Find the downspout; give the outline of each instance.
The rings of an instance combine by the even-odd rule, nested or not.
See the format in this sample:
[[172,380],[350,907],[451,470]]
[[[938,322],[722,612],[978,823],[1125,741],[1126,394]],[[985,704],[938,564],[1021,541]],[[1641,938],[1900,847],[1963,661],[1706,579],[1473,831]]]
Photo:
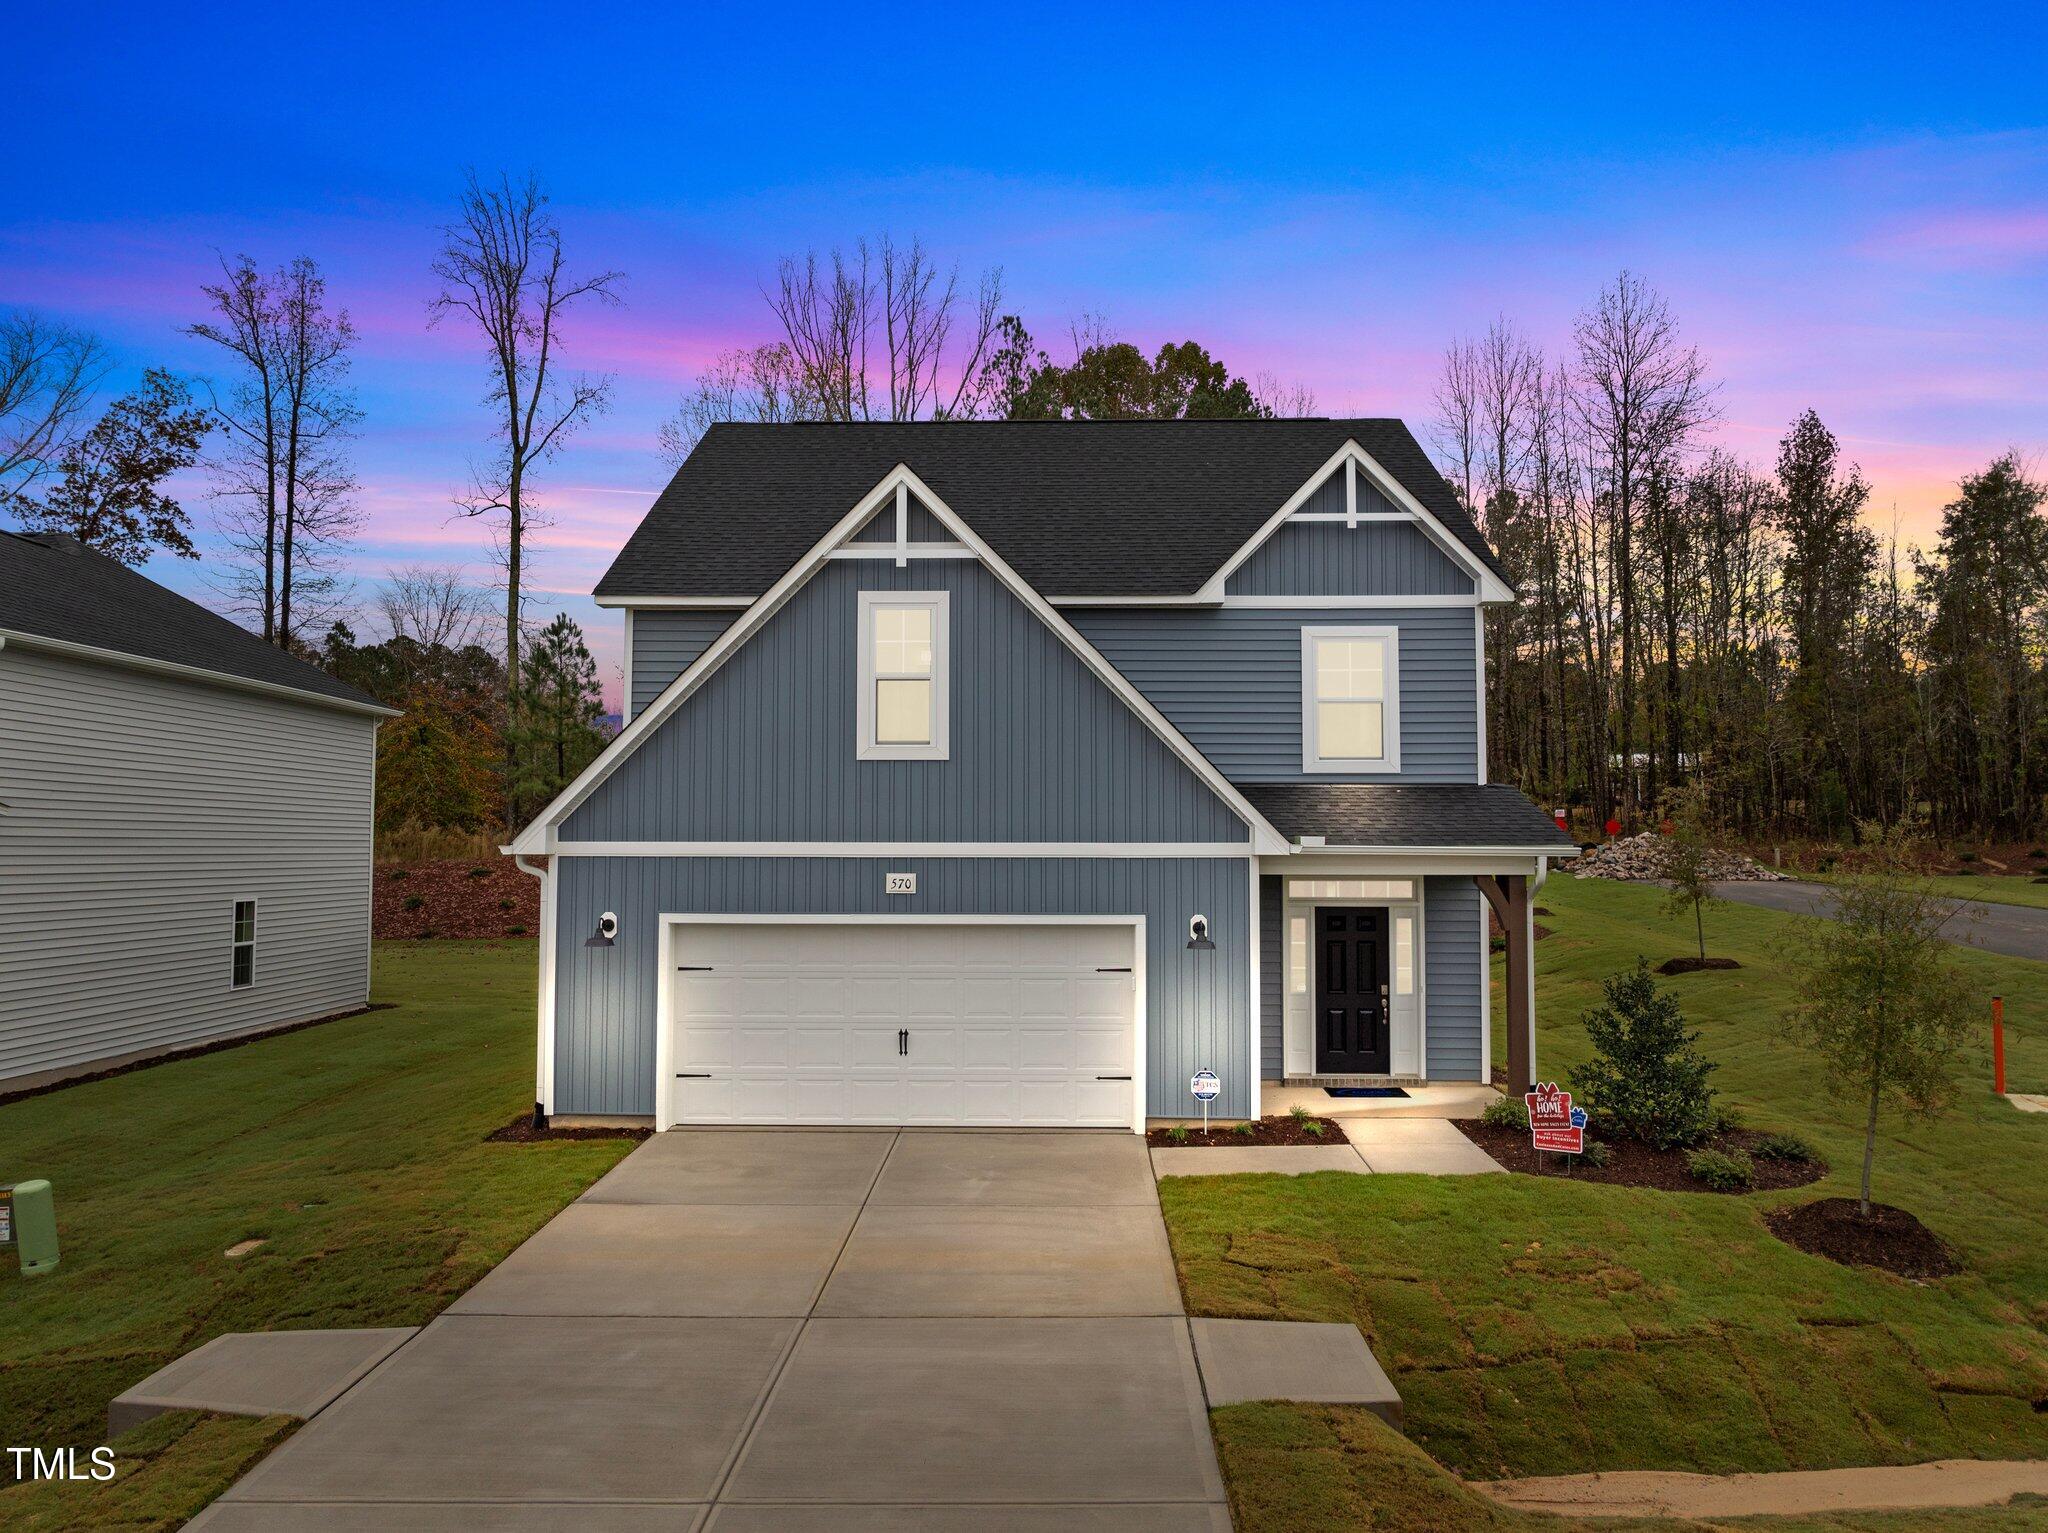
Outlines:
[[554,1039],[554,886],[550,876],[551,868],[534,865],[523,855],[511,853],[509,847],[500,849],[513,857],[516,868],[540,881],[539,986],[535,1091],[532,1126],[536,1132],[545,1131],[548,1126]]

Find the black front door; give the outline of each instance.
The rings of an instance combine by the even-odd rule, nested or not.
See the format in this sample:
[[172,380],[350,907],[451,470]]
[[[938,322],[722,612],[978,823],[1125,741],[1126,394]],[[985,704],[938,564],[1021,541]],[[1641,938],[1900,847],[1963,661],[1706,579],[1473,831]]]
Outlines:
[[1314,918],[1317,941],[1316,978],[1316,1073],[1327,1075],[1383,1075],[1390,1072],[1390,1034],[1387,1006],[1389,966],[1387,913],[1384,909],[1317,907]]

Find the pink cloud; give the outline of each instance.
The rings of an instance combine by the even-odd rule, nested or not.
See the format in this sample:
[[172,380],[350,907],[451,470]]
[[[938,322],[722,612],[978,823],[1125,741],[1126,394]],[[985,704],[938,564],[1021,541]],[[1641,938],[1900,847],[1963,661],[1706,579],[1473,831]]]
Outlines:
[[1867,255],[1923,261],[1951,269],[2000,269],[2048,258],[2048,208],[1952,211],[1898,225],[1865,242],[1862,248]]

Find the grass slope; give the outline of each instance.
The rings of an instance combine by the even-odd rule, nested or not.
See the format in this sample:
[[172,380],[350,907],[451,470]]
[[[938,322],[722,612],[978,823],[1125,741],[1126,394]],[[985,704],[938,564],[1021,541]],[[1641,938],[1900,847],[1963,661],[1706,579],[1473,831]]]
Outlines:
[[1751,1530],[1755,1533],[1905,1533],[1937,1527],[1957,1533],[2020,1533],[2048,1528],[2048,1505],[2026,1497],[2007,1507],[1912,1513],[1841,1513],[1815,1517],[1760,1517],[1708,1524],[1685,1519],[1599,1519],[1582,1522],[1501,1506],[1461,1483],[1418,1448],[1363,1409],[1258,1402],[1211,1412],[1219,1453],[1231,1490],[1234,1519],[1241,1533],[1300,1533],[1304,1530],[1381,1529],[1412,1533],[1562,1533],[1582,1525],[1608,1533],[1705,1533],[1711,1528]]
[[[0,1176],[46,1176],[54,1185],[63,1251],[59,1272],[33,1281],[0,1274],[0,1444],[92,1445],[103,1441],[106,1401],[166,1362],[224,1331],[417,1324],[429,1319],[633,1146],[620,1140],[506,1146],[481,1139],[532,1102],[534,961],[531,943],[379,944],[373,991],[390,1009],[0,1107]],[[250,1237],[268,1242],[239,1261],[221,1253]]]
[[[1938,875],[1927,880],[1934,890],[1947,898],[2048,909],[2048,884],[2039,883],[2030,875],[1983,874],[1979,875]],[[1839,883],[1845,880],[1844,874],[1830,872],[1823,874],[1802,874],[1798,876],[1826,883]]]
[[[1780,1025],[1793,980],[1785,965],[1791,917],[1738,905],[1711,913],[1709,947],[1746,965],[1672,981],[1721,1068],[1715,1083],[1755,1126],[1795,1130],[1815,1141],[1837,1169],[1817,1186],[1750,1198],[1673,1194],[1527,1178],[1318,1177],[1171,1179],[1160,1189],[1191,1307],[1206,1313],[1357,1322],[1403,1391],[1411,1436],[1443,1462],[1474,1478],[1628,1468],[1762,1470],[2048,1453],[2048,1258],[2042,1166],[2048,1123],[1989,1097],[1986,1060],[1970,1060],[1973,1084],[1953,1115],[1937,1124],[1886,1122],[1878,1167],[1878,1194],[1913,1211],[1963,1250],[1969,1271],[1926,1286],[1805,1256],[1768,1235],[1758,1210],[1850,1189],[1858,1147],[1851,1106],[1832,1101]],[[1557,880],[1541,891],[1555,935],[1538,945],[1539,1059],[1547,1077],[1589,1054],[1578,1020],[1605,973],[1684,950],[1691,932],[1657,914],[1658,891],[1607,882]],[[2004,988],[2015,1078],[2048,1077],[2041,965],[1972,952],[1957,957],[1985,993]]]

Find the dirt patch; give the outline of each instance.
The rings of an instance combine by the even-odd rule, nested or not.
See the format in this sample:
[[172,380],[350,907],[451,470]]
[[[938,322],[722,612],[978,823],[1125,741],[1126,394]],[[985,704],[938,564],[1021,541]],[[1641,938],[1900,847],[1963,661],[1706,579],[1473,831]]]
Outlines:
[[1348,1143],[1340,1125],[1334,1119],[1310,1116],[1301,1119],[1290,1114],[1267,1117],[1241,1125],[1215,1126],[1205,1135],[1198,1122],[1187,1125],[1185,1138],[1176,1138],[1174,1127],[1154,1128],[1147,1132],[1149,1145],[1176,1148],[1342,1145]]
[[650,1126],[617,1125],[557,1126],[536,1130],[533,1125],[532,1115],[528,1111],[484,1137],[487,1142],[531,1143],[535,1142],[622,1139],[640,1141],[651,1137],[655,1130]]
[[1703,959],[1696,957],[1677,957],[1665,961],[1657,966],[1656,972],[1667,976],[1714,970],[1739,970],[1743,966],[1735,959],[1723,957],[1710,957]]
[[486,861],[455,859],[402,864],[378,864],[373,878],[373,931],[377,939],[495,939],[538,936],[540,880],[520,872],[507,857]]
[[1805,1252],[1843,1264],[1876,1267],[1910,1279],[1931,1279],[1961,1271],[1961,1264],[1944,1241],[1909,1212],[1873,1202],[1868,1219],[1861,1216],[1855,1199],[1834,1197],[1766,1213],[1764,1222],[1779,1238]]
[[[1457,1119],[1454,1125],[1510,1172],[1670,1191],[1717,1192],[1691,1175],[1685,1149],[1660,1149],[1628,1140],[1604,1141],[1608,1152],[1606,1164],[1597,1168],[1581,1158],[1539,1153],[1532,1146],[1527,1131],[1508,1126],[1491,1125],[1475,1119]],[[1731,1192],[1761,1192],[1808,1185],[1827,1175],[1827,1165],[1818,1159],[1803,1162],[1768,1159],[1752,1155],[1754,1184]],[[1701,1146],[1729,1154],[1750,1152],[1768,1136],[1755,1130],[1737,1129],[1713,1135]]]

